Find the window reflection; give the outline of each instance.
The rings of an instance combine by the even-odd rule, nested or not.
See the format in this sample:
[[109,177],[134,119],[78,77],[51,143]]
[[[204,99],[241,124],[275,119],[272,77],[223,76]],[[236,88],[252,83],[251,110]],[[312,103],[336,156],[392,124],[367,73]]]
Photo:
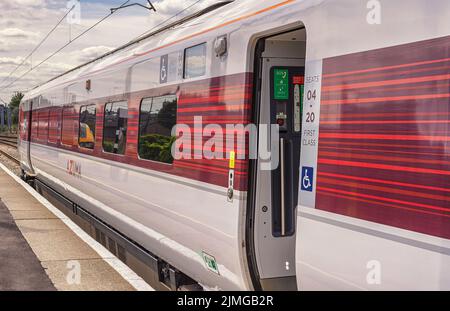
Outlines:
[[189,78],[193,78],[205,75],[206,73],[206,43],[185,49],[185,59],[184,78],[188,79]]
[[118,154],[124,154],[126,145],[127,126],[128,112],[128,107],[127,102],[123,102],[109,103],[105,105],[104,125],[103,132],[103,148],[105,152],[113,153]]
[[80,108],[80,116],[79,121],[80,119],[79,132],[79,146],[85,148],[94,149],[95,143],[95,135],[96,113],[96,105],[90,105],[88,106],[84,106]]
[[139,155],[141,158],[165,163],[173,163],[173,158],[171,152],[172,145],[176,138],[171,135],[172,129],[176,124],[177,97],[174,95],[143,99],[140,110],[139,135]]

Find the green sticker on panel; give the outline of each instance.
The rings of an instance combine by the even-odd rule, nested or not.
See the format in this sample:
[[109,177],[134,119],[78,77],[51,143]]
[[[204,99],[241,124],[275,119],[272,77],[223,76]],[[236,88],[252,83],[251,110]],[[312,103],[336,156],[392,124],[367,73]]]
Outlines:
[[215,273],[219,274],[218,263],[217,265],[216,259],[212,256],[204,252],[202,252],[202,256],[208,270],[209,270]]
[[274,99],[279,100],[285,100],[289,99],[289,77],[288,70],[286,69],[275,69],[274,72]]

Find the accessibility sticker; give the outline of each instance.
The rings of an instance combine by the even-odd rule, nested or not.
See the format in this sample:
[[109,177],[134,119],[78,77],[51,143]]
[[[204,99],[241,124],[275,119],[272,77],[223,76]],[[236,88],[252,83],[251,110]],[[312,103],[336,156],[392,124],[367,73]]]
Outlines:
[[301,181],[301,190],[306,191],[312,192],[313,190],[313,184],[314,168],[310,167],[303,166],[302,168]]

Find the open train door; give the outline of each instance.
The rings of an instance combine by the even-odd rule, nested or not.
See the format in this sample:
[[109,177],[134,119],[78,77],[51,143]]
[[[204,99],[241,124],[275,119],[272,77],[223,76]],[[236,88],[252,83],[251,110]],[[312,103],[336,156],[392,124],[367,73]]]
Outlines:
[[[296,226],[296,210],[298,199],[300,150],[301,146],[302,103],[304,78],[304,67],[306,44],[306,32],[303,27],[259,40],[256,51],[256,60],[255,67],[258,73],[256,91],[254,122],[258,125],[258,158],[251,166],[251,177],[249,207],[248,235],[251,240],[247,242],[254,247],[251,251],[250,256],[254,284],[256,289],[269,290],[297,290],[295,262]],[[267,151],[270,156],[269,161],[263,156]]]

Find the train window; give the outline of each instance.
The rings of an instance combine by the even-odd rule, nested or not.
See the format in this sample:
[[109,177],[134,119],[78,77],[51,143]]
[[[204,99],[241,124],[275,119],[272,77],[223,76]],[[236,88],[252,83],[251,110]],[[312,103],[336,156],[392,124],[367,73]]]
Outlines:
[[28,111],[24,111],[24,107],[21,105],[19,109],[19,129],[20,139],[23,140],[28,140],[27,133]]
[[184,77],[185,79],[198,77],[202,76],[206,74],[206,43],[198,45],[185,49],[184,62]]
[[47,109],[43,109],[38,112],[38,139],[42,141],[47,141],[48,137],[48,128],[49,110]]
[[123,154],[125,153],[126,141],[127,130],[128,108],[127,101],[111,103],[105,104],[104,116],[103,139],[103,150],[108,153]]
[[59,142],[59,139],[61,135],[61,118],[62,108],[58,107],[57,107],[50,109],[49,122],[49,130],[48,141],[49,143],[53,143],[55,144]]
[[37,110],[33,110],[32,113],[31,131],[31,140],[34,141],[39,137],[37,137],[38,133],[38,120],[39,114]]
[[61,143],[68,146],[72,146],[76,145],[76,141],[77,137],[76,132],[76,126],[78,122],[78,117],[73,107],[65,107],[64,109],[63,107],[62,118]]
[[139,156],[143,159],[172,164],[173,160],[171,149],[172,145],[176,137],[172,137],[172,128],[176,125],[177,101],[177,95],[168,95],[165,96],[143,99],[140,107],[139,128]]
[[95,136],[96,114],[96,105],[89,105],[87,106],[83,106],[80,108],[79,127],[79,146],[83,148],[94,149],[95,141]]

